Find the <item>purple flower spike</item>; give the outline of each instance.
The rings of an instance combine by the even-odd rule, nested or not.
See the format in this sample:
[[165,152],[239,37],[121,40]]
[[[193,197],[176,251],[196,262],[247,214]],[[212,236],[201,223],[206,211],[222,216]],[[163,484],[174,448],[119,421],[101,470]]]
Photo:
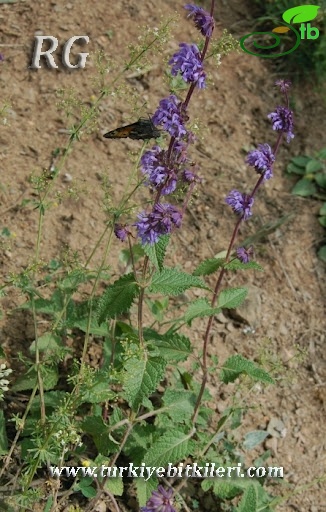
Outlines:
[[290,80],[286,80],[280,79],[275,82],[275,86],[279,87],[281,92],[284,94],[285,93],[291,88],[291,84],[292,85]]
[[293,128],[293,112],[286,107],[278,106],[275,112],[273,112],[267,116],[273,123],[273,130],[281,131],[287,134],[287,142],[289,143],[294,136],[292,132]]
[[154,205],[153,211],[149,213],[143,212],[138,215],[139,221],[134,225],[137,227],[137,231],[143,245],[147,243],[154,245],[158,240],[160,235],[171,233],[173,227],[180,227],[182,219],[182,215],[177,208],[167,203],[159,204]]
[[172,67],[171,72],[173,76],[176,76],[179,71],[184,81],[188,83],[196,83],[199,88],[204,88],[206,85],[205,81],[206,75],[203,69],[201,58],[201,54],[198,47],[194,44],[179,43],[180,50],[174,54],[169,63]]
[[130,234],[131,234],[126,227],[120,224],[115,224],[114,228],[114,232],[117,238],[122,241],[125,241]]
[[249,262],[251,257],[253,254],[253,247],[251,246],[247,249],[243,247],[239,247],[236,251],[237,256],[239,260],[243,263],[247,263]]
[[239,215],[243,217],[243,220],[247,220],[252,214],[251,209],[254,202],[254,198],[246,194],[243,194],[236,190],[232,190],[229,194],[226,199],[226,203],[231,206],[234,212]]
[[160,101],[159,106],[151,120],[155,126],[162,125],[164,130],[165,130],[173,137],[180,138],[186,135],[187,131],[184,124],[188,119],[185,112],[182,109],[182,102],[174,95],[170,95],[169,97],[165,98]]
[[258,174],[264,174],[264,179],[266,180],[270,179],[273,175],[272,171],[272,167],[275,160],[275,157],[270,146],[267,144],[259,144],[257,149],[249,152],[246,161],[250,166],[254,167]]
[[152,491],[152,495],[148,501],[147,500],[146,506],[141,508],[141,512],[177,512],[173,506],[173,489],[165,490],[163,486],[159,485],[157,491]]
[[211,37],[215,25],[213,17],[202,8],[195,5],[187,4],[184,8],[190,11],[189,17],[193,16],[194,22],[197,29],[206,37]]
[[151,150],[147,151],[141,158],[141,170],[144,175],[148,177],[147,185],[152,185],[154,188],[159,189],[162,195],[168,195],[175,191],[177,183],[177,175],[173,167],[169,166],[167,152],[158,146],[154,146]]

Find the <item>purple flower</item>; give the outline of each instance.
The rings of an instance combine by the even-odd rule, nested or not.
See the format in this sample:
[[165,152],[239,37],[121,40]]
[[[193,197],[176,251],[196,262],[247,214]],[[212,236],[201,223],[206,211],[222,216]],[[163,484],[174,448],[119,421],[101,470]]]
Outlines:
[[257,149],[249,152],[246,161],[250,166],[253,166],[258,174],[264,174],[264,178],[265,180],[269,179],[273,176],[272,171],[272,167],[275,160],[275,157],[270,146],[267,144],[259,144]]
[[144,175],[148,177],[148,181],[147,184],[151,185],[155,188],[160,190],[163,195],[171,194],[176,189],[177,179],[177,175],[175,169],[169,164],[167,151],[155,145],[151,150],[147,151],[141,158],[141,170]]
[[280,79],[275,82],[275,86],[279,87],[281,92],[284,93],[285,93],[291,88],[291,84],[292,85],[290,80],[289,80]]
[[153,124],[158,125],[162,125],[164,130],[165,130],[173,137],[181,138],[187,134],[187,131],[184,124],[188,119],[185,112],[182,108],[182,102],[174,95],[170,95],[169,97],[165,98],[160,101],[159,106],[152,118]]
[[4,61],[5,59],[3,54],[1,52],[0,54],[0,62]]
[[199,88],[204,88],[206,84],[205,83],[206,74],[203,69],[203,65],[201,59],[201,54],[198,47],[194,44],[179,43],[180,50],[173,55],[169,62],[172,67],[171,72],[173,76],[176,76],[179,72],[185,82],[196,83]]
[[182,215],[177,208],[167,203],[159,204],[154,205],[153,211],[149,213],[143,212],[137,215],[139,220],[135,225],[137,227],[137,231],[143,245],[147,243],[154,245],[158,240],[160,235],[169,234],[172,230],[173,226],[180,227],[182,218]]
[[247,249],[244,247],[239,247],[236,251],[237,256],[239,260],[243,263],[248,263],[250,260],[250,258],[253,254],[253,247],[251,246]]
[[201,178],[199,176],[192,172],[187,169],[186,168],[183,172],[182,177],[184,181],[189,183],[194,182],[200,183],[201,182]]
[[151,496],[147,502],[145,507],[141,507],[141,512],[177,512],[173,506],[173,489],[165,490],[163,486],[159,485],[157,491],[153,491]]
[[239,215],[245,220],[249,218],[252,214],[251,209],[254,202],[254,198],[247,194],[243,194],[236,190],[232,190],[229,194],[226,199],[226,203],[231,206],[234,212]]
[[286,107],[278,106],[275,112],[270,113],[267,117],[272,121],[273,125],[273,130],[281,131],[287,134],[287,142],[289,143],[294,136],[292,132],[293,128],[293,112]]
[[212,33],[214,29],[214,20],[210,14],[206,12],[203,8],[191,4],[187,4],[184,8],[192,12],[187,16],[189,17],[193,16],[196,28],[206,37],[211,37]]
[[127,227],[120,224],[115,224],[114,227],[114,232],[117,238],[121,240],[121,241],[125,241],[130,234],[132,234],[125,228]]

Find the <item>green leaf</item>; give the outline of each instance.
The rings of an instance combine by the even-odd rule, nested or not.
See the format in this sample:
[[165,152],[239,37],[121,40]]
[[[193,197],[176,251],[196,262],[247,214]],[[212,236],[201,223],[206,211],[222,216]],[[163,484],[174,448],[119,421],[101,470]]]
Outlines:
[[315,194],[317,190],[315,184],[310,180],[306,178],[302,178],[304,179],[299,180],[293,188],[291,194],[296,195],[304,197],[310,196]]
[[247,450],[250,450],[254,448],[263,442],[269,434],[267,431],[261,430],[256,430],[246,434],[245,439],[243,443],[243,447]]
[[155,244],[145,244],[143,247],[145,253],[149,258],[151,262],[155,267],[157,269],[162,270],[167,247],[169,243],[170,239],[170,235],[164,235],[159,238],[159,241]]
[[4,415],[4,411],[0,408],[0,455],[4,455],[8,453],[8,441],[7,437],[5,419]]
[[302,155],[302,156],[293,157],[291,160],[291,161],[295,166],[300,167],[304,169],[306,168],[306,166],[311,159],[311,157],[306,156]]
[[322,207],[321,207],[319,211],[319,215],[323,216],[325,215],[326,217],[326,203],[324,203]]
[[326,160],[326,148],[323,148],[318,154],[317,156],[321,159],[324,160]]
[[242,489],[237,485],[233,482],[229,481],[227,481],[220,479],[222,480],[215,480],[213,484],[213,488],[215,495],[224,500],[228,499],[229,500],[242,493]]
[[314,178],[317,184],[320,188],[326,189],[326,173],[324,172],[320,173],[317,173]]
[[244,288],[232,288],[224,290],[220,293],[218,299],[218,307],[220,308],[233,309],[237,307],[244,302],[248,292],[248,290]]
[[185,458],[188,454],[188,443],[191,436],[190,434],[185,434],[181,431],[175,429],[171,429],[163,434],[160,438],[156,440],[152,447],[148,451],[144,458],[145,466],[167,467],[169,463],[173,464]]
[[306,167],[306,174],[313,174],[321,170],[323,170],[323,164],[319,160],[313,159],[309,161]]
[[320,224],[325,228],[326,228],[326,216],[323,216],[318,219]]
[[163,401],[164,407],[168,409],[166,412],[171,418],[174,422],[179,423],[184,422],[190,419],[193,412],[196,401],[196,397],[194,393],[190,391],[184,390],[173,390],[169,387],[165,392],[163,396]]
[[142,403],[144,398],[147,398],[156,390],[157,386],[163,377],[166,365],[166,361],[160,357],[154,357],[147,360],[147,361],[138,359],[134,357],[126,362],[125,367],[126,373],[124,383],[124,389],[129,405],[136,411]]
[[95,497],[97,493],[96,489],[89,484],[87,480],[87,478],[84,478],[79,481],[78,485],[81,492],[86,498],[93,498]]
[[78,320],[74,320],[73,325],[73,327],[77,328],[84,332],[88,332],[93,335],[95,336],[102,337],[107,337],[109,333],[108,323],[98,325],[98,323],[94,317],[92,317],[91,320],[90,325],[88,325],[88,319],[86,318]]
[[209,275],[213,273],[217,270],[222,267],[225,262],[225,258],[214,258],[210,259],[207,259],[200,263],[193,273],[194,276],[207,275]]
[[[54,334],[49,332],[42,335],[38,339],[37,345],[40,352],[47,352],[48,354],[52,353],[56,353],[61,350],[62,346],[63,346],[62,341],[60,337]],[[36,352],[36,344],[35,339],[30,346],[29,349],[32,354]]]
[[189,324],[191,324],[191,321],[196,318],[201,317],[211,316],[220,313],[221,309],[218,307],[212,308],[208,302],[206,298],[200,298],[189,304],[187,311],[185,313],[185,321]]
[[112,400],[117,396],[114,392],[109,389],[108,384],[108,378],[106,372],[97,371],[95,375],[93,375],[91,384],[81,384],[80,389],[79,398],[81,402],[90,403],[94,404],[104,402],[108,400]]
[[105,424],[101,416],[87,416],[81,423],[81,427],[85,433],[90,435],[93,439],[94,442],[97,449],[100,454],[108,455],[117,451],[119,443],[115,443],[109,433],[109,428],[107,424]]
[[196,287],[201,288],[208,289],[201,279],[199,278],[178,270],[174,268],[172,269],[164,268],[162,272],[158,272],[154,273],[151,284],[148,290],[153,293],[160,293],[164,295],[170,295],[174,296],[178,295],[182,293],[186,290],[192,287]]
[[67,277],[60,282],[60,289],[66,292],[72,292],[76,290],[79,284],[86,282],[89,278],[85,272],[81,270],[77,269],[75,269],[69,273]]
[[139,287],[135,280],[133,273],[131,273],[121,277],[106,289],[99,301],[97,312],[99,324],[103,323],[106,320],[129,310],[135,298],[139,292]]
[[326,245],[323,246],[319,249],[317,254],[319,259],[322,261],[326,262]]
[[155,489],[156,491],[159,484],[159,483],[156,477],[152,476],[151,478],[147,480],[144,478],[139,478],[135,479],[135,484],[137,491],[137,495],[139,503],[141,507],[146,505],[146,503]]
[[274,383],[274,381],[267,372],[257,366],[251,361],[238,354],[233,356],[229,357],[225,363],[224,363],[220,378],[225,383],[234,382],[240,374],[245,374],[256,380],[267,383]]
[[151,331],[148,332],[144,331],[144,335],[146,340],[150,343],[151,342],[158,350],[161,357],[168,361],[185,361],[188,357],[193,351],[191,343],[188,337],[181,335],[177,333],[160,335]]
[[254,485],[250,485],[245,491],[243,496],[239,504],[236,509],[237,512],[257,512],[257,498],[256,489]]
[[292,162],[287,165],[287,172],[290,174],[294,174],[303,176],[305,173],[305,168],[300,166],[298,166],[294,164]]
[[301,23],[308,22],[316,18],[318,12],[319,6],[315,5],[301,5],[294,7],[287,10],[283,13],[282,17],[285,22],[290,24],[297,23]]
[[107,479],[104,485],[104,488],[109,491],[109,492],[115,496],[122,496],[123,492],[124,492],[124,488],[122,476],[118,476],[116,477],[111,477]]
[[253,261],[247,263],[243,263],[238,259],[237,258],[230,261],[230,262],[225,265],[225,269],[228,270],[234,271],[235,270],[255,270],[264,271],[263,267],[257,263]]
[[[12,387],[13,391],[23,391],[33,389],[37,381],[37,376],[36,371],[33,367],[29,372],[19,377]],[[57,368],[54,367],[42,366],[41,370],[43,379],[44,389],[46,390],[53,389],[56,385],[58,381],[59,377]]]

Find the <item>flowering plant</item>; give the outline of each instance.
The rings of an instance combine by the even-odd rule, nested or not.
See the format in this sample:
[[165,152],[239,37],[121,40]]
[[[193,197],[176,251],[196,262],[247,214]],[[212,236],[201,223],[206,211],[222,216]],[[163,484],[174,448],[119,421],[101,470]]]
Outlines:
[[[49,332],[35,340],[36,364],[28,371],[35,379],[31,403],[39,389],[41,418],[34,419],[32,439],[26,450],[29,465],[23,479],[23,487],[28,489],[37,470],[46,462],[49,467],[59,460],[61,466],[69,457],[80,456],[87,450],[83,437],[92,439],[93,463],[114,469],[128,464],[142,512],[176,512],[182,506],[189,510],[181,491],[188,481],[177,469],[189,462],[194,463],[193,476],[201,479],[202,490],[213,493],[220,501],[242,495],[235,511],[257,512],[272,500],[259,480],[230,482],[224,486],[212,480],[210,470],[218,464],[220,470],[231,464],[240,464],[240,457],[236,450],[223,448],[221,440],[227,444],[226,423],[237,422],[238,409],[232,406],[223,413],[215,425],[210,420],[210,409],[204,404],[210,397],[207,387],[210,372],[209,347],[214,316],[224,309],[234,309],[244,301],[248,291],[242,287],[220,289],[227,272],[248,269],[262,270],[260,265],[253,261],[253,247],[237,245],[240,224],[251,218],[259,189],[273,177],[273,166],[283,137],[289,142],[293,137],[293,114],[289,108],[288,94],[291,83],[280,79],[276,84],[285,98],[285,105],[277,107],[268,117],[277,136],[274,148],[263,141],[249,153],[246,160],[258,176],[251,192],[232,189],[224,200],[237,217],[225,257],[206,259],[190,273],[166,265],[166,259],[169,243],[175,231],[181,229],[193,192],[201,183],[198,167],[188,155],[196,138],[190,127],[189,104],[197,89],[204,89],[207,85],[205,61],[214,31],[214,0],[210,12],[189,3],[185,6],[196,28],[205,39],[202,45],[182,42],[169,61],[172,77],[179,77],[188,89],[184,99],[172,92],[160,101],[151,121],[164,138],[143,153],[139,160],[141,178],[136,188],[144,186],[151,197],[144,208],[131,218],[134,208],[117,208],[108,226],[121,243],[128,244],[128,271],[114,282],[110,281],[102,295],[95,295],[99,280],[108,278],[104,271],[105,253],[102,265],[95,277],[86,272],[89,259],[81,273],[77,268],[62,280],[50,299],[43,297],[33,287],[36,271],[34,266],[30,283],[24,274],[17,282],[31,300],[25,307],[30,307],[35,319],[38,312],[53,315],[54,321]],[[123,494],[124,482],[121,474],[113,478],[101,473],[94,484],[85,479],[75,480],[70,492],[80,492],[90,500],[85,510],[92,511],[100,497],[109,496],[111,510],[119,510],[118,500]],[[74,385],[70,394],[56,388],[59,378],[53,366],[64,359],[68,351],[61,343],[69,331],[77,328],[86,334],[81,359],[68,381]],[[242,374],[267,385],[273,383],[273,376],[253,362],[238,354],[223,361],[219,379],[225,384],[232,383]],[[189,302],[183,317],[166,329],[166,301],[151,297],[158,295],[175,297],[192,288],[198,288],[209,295]],[[197,317],[207,319],[201,354],[193,377],[180,366],[194,353],[192,343],[187,335],[179,333],[182,323],[190,326]],[[85,363],[90,336],[100,334],[107,342],[103,366],[95,370]],[[91,279],[95,282],[91,297],[79,304],[72,297],[80,285]],[[38,189],[42,197],[38,206],[42,220],[49,189],[44,192],[44,183]],[[64,158],[86,121],[82,122],[72,131]],[[155,322],[145,323],[144,304],[148,305]],[[52,495],[51,512],[58,504],[58,489]],[[215,274],[216,278],[213,288],[204,279]],[[171,377],[168,364],[178,370],[178,375]],[[18,438],[25,426],[17,420]],[[42,346],[44,351],[44,369],[40,369]],[[4,468],[8,468],[13,447],[5,461]],[[168,479],[163,477],[167,467],[171,469]],[[3,380],[3,390],[7,391],[8,380]],[[133,56],[126,70],[137,61]],[[133,244],[136,237],[140,240],[140,244]],[[109,93],[103,90],[100,99]],[[196,460],[202,464],[198,469]]]

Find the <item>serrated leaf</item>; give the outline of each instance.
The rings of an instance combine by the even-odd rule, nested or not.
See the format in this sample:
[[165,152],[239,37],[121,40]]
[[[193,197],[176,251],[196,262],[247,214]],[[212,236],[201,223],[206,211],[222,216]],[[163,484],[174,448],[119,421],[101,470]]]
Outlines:
[[192,287],[196,287],[201,288],[208,289],[204,282],[197,277],[175,269],[164,268],[162,272],[158,272],[154,273],[151,284],[148,290],[153,293],[159,293],[165,295],[170,295],[174,296],[178,295],[182,293],[186,290]]
[[145,506],[153,491],[157,490],[157,488],[159,484],[158,480],[156,477],[152,476],[152,477],[147,480],[148,479],[143,478],[139,478],[135,479],[135,484],[137,491],[137,495],[140,507]]
[[323,170],[323,165],[320,161],[315,159],[311,159],[306,166],[306,174],[313,174],[321,170]]
[[274,383],[274,381],[267,372],[257,366],[251,361],[238,354],[233,356],[229,357],[224,364],[220,376],[221,380],[226,384],[235,381],[237,377],[241,374],[245,374],[251,377],[256,380],[267,383]]
[[114,392],[109,389],[107,375],[103,372],[98,371],[93,377],[93,383],[81,384],[80,389],[79,397],[80,401],[87,403],[92,403],[94,404],[103,402],[114,399],[116,395]]
[[296,195],[304,197],[310,196],[315,194],[317,190],[315,184],[310,180],[306,178],[302,178],[304,179],[299,180],[293,188],[291,192],[294,195]]
[[200,317],[212,316],[221,312],[221,309],[218,307],[212,308],[208,302],[206,298],[200,298],[189,304],[189,305],[185,314],[185,320],[189,325],[193,319]]
[[194,276],[207,275],[209,275],[213,273],[217,270],[222,267],[225,262],[225,258],[210,258],[212,259],[207,259],[200,263],[193,273]]
[[319,6],[315,5],[300,5],[295,7],[288,9],[283,13],[282,17],[285,22],[290,24],[297,23],[303,23],[308,22],[316,18],[318,12]]
[[225,269],[228,270],[234,271],[235,270],[250,270],[248,269],[263,271],[263,267],[257,263],[253,261],[251,261],[247,263],[243,263],[238,259],[234,259],[225,265]]
[[160,357],[149,358],[147,361],[138,359],[134,357],[126,362],[125,367],[126,373],[124,385],[124,390],[129,404],[135,411],[142,403],[143,399],[148,397],[156,390],[157,386],[163,377],[166,365],[166,361]]
[[122,313],[128,311],[139,291],[139,287],[135,280],[133,273],[131,273],[121,277],[106,289],[99,301],[97,312],[99,324],[103,323],[106,320]]
[[145,253],[149,258],[151,262],[155,267],[157,269],[162,270],[167,247],[169,243],[170,239],[170,235],[161,235],[159,241],[155,244],[145,244],[143,247]]
[[164,408],[168,408],[166,412],[176,423],[183,422],[190,419],[193,412],[196,401],[196,397],[194,393],[190,391],[186,390],[173,390],[169,388],[165,391],[162,401],[163,399]]
[[224,500],[227,499],[229,500],[242,493],[242,489],[234,483],[223,480],[215,480],[213,484],[213,490],[215,495]]
[[148,342],[152,342],[158,350],[161,357],[168,361],[185,361],[188,357],[193,351],[191,343],[188,337],[177,333],[161,335],[156,335],[152,333],[147,334],[145,330],[144,332],[145,338]]
[[100,337],[104,337],[108,336],[109,330],[108,325],[107,323],[99,325],[95,318],[94,319],[92,316],[90,326],[87,318],[82,319],[73,321],[73,325],[74,327],[79,329],[84,332],[88,332],[93,335],[96,336]]
[[[59,351],[62,347],[63,346],[62,341],[60,337],[52,333],[46,333],[41,336],[38,339],[37,345],[40,352],[49,352],[55,353]],[[31,353],[35,353],[36,349],[36,344],[35,339],[30,346],[29,349]]]
[[248,290],[244,288],[232,288],[224,290],[220,293],[218,299],[218,307],[220,308],[233,309],[237,307],[244,302],[248,292]]
[[256,489],[254,485],[250,485],[245,491],[243,496],[239,504],[236,509],[237,512],[257,512],[257,498]]
[[123,480],[121,476],[116,476],[118,477],[109,477],[106,481],[104,485],[104,488],[109,491],[109,492],[115,496],[122,496],[122,495],[124,491],[124,487]]
[[91,436],[99,453],[106,456],[117,451],[119,444],[118,442],[114,442],[114,438],[110,437],[108,424],[105,424],[101,416],[89,416],[81,422],[81,426],[84,432]]
[[[33,367],[28,373],[19,377],[12,387],[13,391],[23,391],[33,389],[37,381],[37,376],[36,371]],[[48,390],[53,389],[56,385],[58,381],[59,377],[57,368],[53,367],[48,367],[42,366],[42,373],[44,390]]]
[[191,434],[185,434],[181,431],[175,429],[171,429],[163,434],[148,451],[144,458],[145,466],[158,467],[167,467],[169,463],[173,464],[185,458],[188,454],[188,444]]
[[246,434],[245,439],[243,443],[243,447],[248,450],[252,449],[263,442],[269,434],[267,431],[261,430],[256,430]]

